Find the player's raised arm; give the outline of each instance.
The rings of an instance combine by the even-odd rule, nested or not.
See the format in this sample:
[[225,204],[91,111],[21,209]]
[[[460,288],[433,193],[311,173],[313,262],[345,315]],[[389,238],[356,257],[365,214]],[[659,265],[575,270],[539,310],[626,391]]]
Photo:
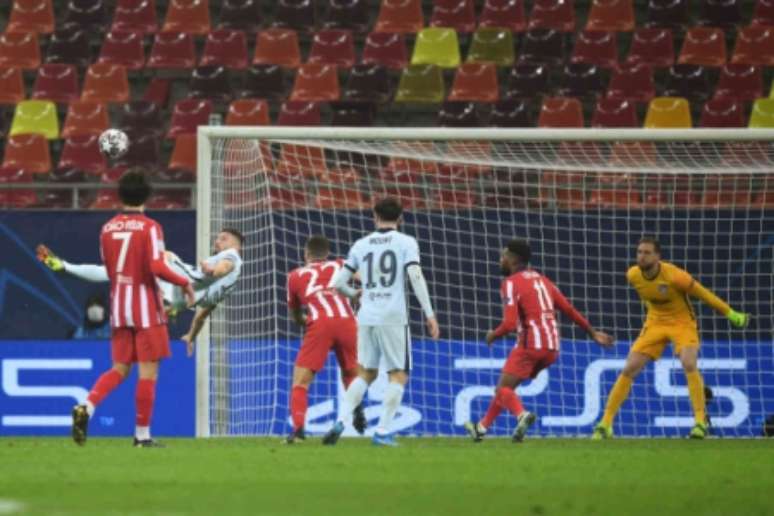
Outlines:
[[193,306],[196,301],[192,283],[185,277],[174,272],[166,263],[164,256],[165,245],[164,247],[163,233],[159,225],[153,224],[147,233],[150,241],[151,257],[150,270],[156,276],[172,284],[182,287],[189,306]]
[[681,270],[673,279],[673,282],[677,288],[695,298],[699,299],[729,320],[734,327],[746,327],[749,321],[749,314],[734,311],[726,302],[711,291],[702,285],[686,272]]
[[571,303],[551,281],[546,279],[555,306],[566,315],[572,319],[577,325],[584,329],[593,340],[598,344],[604,347],[608,347],[613,344],[614,338],[610,335],[604,332],[595,329],[590,323]]
[[91,282],[108,282],[109,280],[106,268],[102,265],[90,264],[72,264],[54,254],[46,245],[39,244],[36,249],[37,259],[54,272],[65,272],[80,279]]

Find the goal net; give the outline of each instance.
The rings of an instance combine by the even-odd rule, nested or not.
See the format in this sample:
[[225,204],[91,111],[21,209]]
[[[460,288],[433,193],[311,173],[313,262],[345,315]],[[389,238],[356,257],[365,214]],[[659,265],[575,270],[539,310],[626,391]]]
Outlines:
[[[418,239],[424,272],[443,333],[440,342],[428,339],[417,302],[411,298],[414,369],[394,426],[402,435],[463,435],[463,423],[483,416],[504,360],[514,344],[513,337],[498,340],[490,350],[484,343],[485,333],[501,321],[499,254],[505,243],[514,237],[527,238],[533,247],[532,265],[549,276],[593,325],[616,336],[615,349],[603,350],[560,314],[562,344],[558,363],[517,389],[526,407],[540,415],[535,434],[549,436],[588,435],[601,414],[607,396],[642,325],[645,311],[624,275],[635,259],[637,241],[645,234],[660,238],[664,259],[683,267],[737,310],[754,314],[747,330],[734,330],[726,319],[695,301],[701,339],[700,368],[713,395],[707,404],[716,436],[759,436],[765,415],[774,413],[773,349],[774,135],[771,131],[737,130],[501,130],[204,127],[199,132],[197,235],[199,260],[209,253],[211,239],[221,227],[235,227],[245,234],[244,267],[237,291],[215,312],[200,342],[197,361],[197,435],[279,435],[290,431],[288,401],[293,364],[303,331],[291,322],[285,300],[286,274],[301,264],[304,241],[314,233],[330,238],[335,256],[345,256],[354,240],[373,230],[372,203],[385,195],[400,198],[405,210],[402,230]],[[615,422],[617,436],[682,436],[694,422],[683,371],[670,346],[662,358],[642,371]],[[326,432],[336,419],[343,391],[333,353],[311,387],[306,432]],[[373,384],[365,400],[371,433],[378,417],[384,377]],[[502,415],[490,432],[506,436],[514,429],[514,418]]]

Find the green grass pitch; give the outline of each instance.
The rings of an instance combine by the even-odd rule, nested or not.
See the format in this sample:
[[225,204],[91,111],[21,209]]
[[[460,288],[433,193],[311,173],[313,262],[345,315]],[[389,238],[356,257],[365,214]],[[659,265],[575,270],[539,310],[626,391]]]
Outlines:
[[541,515],[774,515],[774,440],[617,440],[597,443],[589,440],[533,439],[518,445],[504,439],[491,439],[478,445],[463,439],[402,439],[398,449],[373,448],[366,439],[343,439],[335,448],[323,447],[316,438],[293,446],[282,445],[278,438],[244,439],[166,439],[166,449],[132,449],[129,439],[92,439],[81,449],[65,438],[3,438],[0,442],[0,514],[82,515],[127,514],[180,515],[184,514],[349,515]]

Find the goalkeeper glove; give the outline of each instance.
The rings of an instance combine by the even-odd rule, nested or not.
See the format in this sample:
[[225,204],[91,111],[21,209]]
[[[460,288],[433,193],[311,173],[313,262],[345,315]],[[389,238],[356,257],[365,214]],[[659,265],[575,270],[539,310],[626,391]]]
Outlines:
[[747,326],[750,318],[749,314],[738,312],[731,309],[726,316],[733,326],[739,328],[743,328]]
[[39,244],[36,249],[37,259],[54,272],[60,272],[64,270],[64,266],[63,261],[59,258],[48,248],[44,244]]

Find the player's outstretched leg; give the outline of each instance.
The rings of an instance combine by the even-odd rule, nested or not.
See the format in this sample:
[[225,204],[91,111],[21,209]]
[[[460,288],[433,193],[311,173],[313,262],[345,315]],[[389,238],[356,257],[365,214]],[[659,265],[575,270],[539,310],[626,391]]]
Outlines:
[[527,432],[532,425],[536,422],[537,418],[537,414],[527,411],[523,411],[518,417],[518,423],[516,428],[513,433],[512,438],[513,442],[522,442]]
[[486,429],[478,423],[467,421],[469,422],[464,423],[464,427],[474,442],[481,442],[486,434]]
[[79,445],[84,445],[87,439],[88,425],[90,417],[86,405],[75,405],[72,411],[72,437],[75,443]]

